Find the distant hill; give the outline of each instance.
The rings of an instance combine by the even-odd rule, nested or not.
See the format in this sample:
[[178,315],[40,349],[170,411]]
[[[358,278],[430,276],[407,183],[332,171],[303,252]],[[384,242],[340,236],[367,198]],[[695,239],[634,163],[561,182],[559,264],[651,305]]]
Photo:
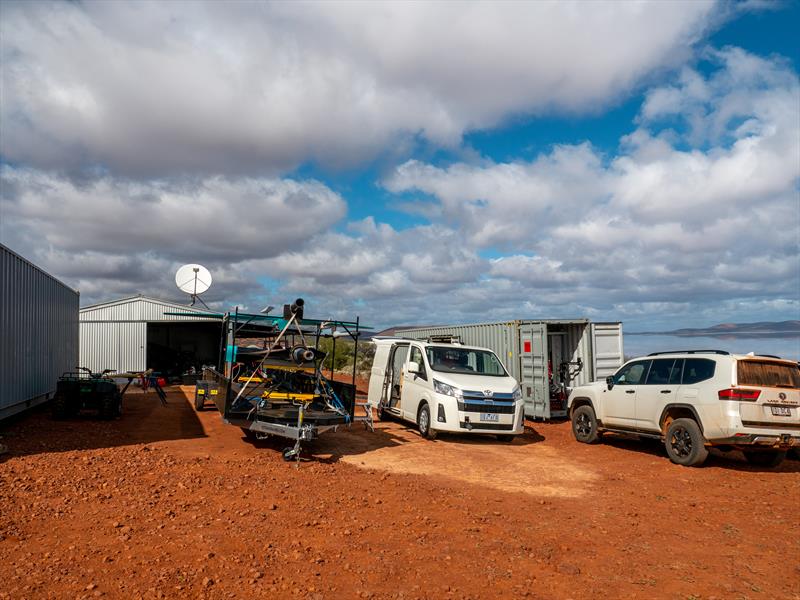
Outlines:
[[727,336],[736,337],[800,337],[800,320],[788,320],[790,321],[772,322],[740,323],[724,323],[705,328],[685,328],[668,331],[625,333],[629,335],[671,335],[683,337],[701,337],[716,336],[723,337]]

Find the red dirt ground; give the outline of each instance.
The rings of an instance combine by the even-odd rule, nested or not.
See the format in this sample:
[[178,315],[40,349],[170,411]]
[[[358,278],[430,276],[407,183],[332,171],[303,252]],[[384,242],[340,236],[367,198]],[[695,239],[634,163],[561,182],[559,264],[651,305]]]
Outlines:
[[186,397],[192,388],[173,388],[167,406],[161,407],[153,394],[129,393],[123,418],[112,423],[82,419],[56,423],[41,409],[2,425],[1,441],[10,451],[0,457],[0,598],[353,598],[668,598],[673,599],[800,598],[800,462],[786,461],[775,471],[751,468],[737,455],[712,455],[704,468],[686,469],[671,464],[658,444],[615,438],[591,447],[574,442],[568,424],[531,424],[525,435],[508,446],[487,439],[441,436],[436,442],[424,441],[402,423],[379,423],[374,434],[360,427],[328,434],[313,444],[299,468],[281,461],[281,441],[251,442],[210,408],[197,414]]

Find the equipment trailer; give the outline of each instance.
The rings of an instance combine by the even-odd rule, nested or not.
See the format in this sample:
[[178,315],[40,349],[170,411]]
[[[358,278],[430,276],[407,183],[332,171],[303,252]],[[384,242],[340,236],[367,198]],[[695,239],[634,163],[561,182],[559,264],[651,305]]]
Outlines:
[[[211,396],[226,423],[240,427],[248,437],[260,439],[278,435],[295,443],[283,449],[283,458],[288,461],[300,459],[301,443],[311,441],[324,432],[351,426],[353,422],[361,422],[372,431],[372,413],[366,403],[357,405],[355,379],[358,343],[361,330],[358,318],[355,322],[303,319],[303,299],[298,299],[291,305],[285,305],[283,318],[259,314],[225,313],[222,318],[219,368],[204,368],[203,385],[214,383],[218,392]],[[354,341],[353,375],[351,384],[324,378],[322,366],[326,353],[319,349],[319,340],[327,337],[334,340],[344,335]],[[356,417],[356,406],[362,407],[364,414]]]

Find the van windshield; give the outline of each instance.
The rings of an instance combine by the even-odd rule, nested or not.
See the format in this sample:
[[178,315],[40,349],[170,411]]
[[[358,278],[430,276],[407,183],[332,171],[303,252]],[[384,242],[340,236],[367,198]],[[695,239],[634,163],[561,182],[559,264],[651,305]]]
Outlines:
[[790,364],[770,361],[750,360],[739,360],[737,371],[738,385],[745,385],[790,388],[800,388],[800,367]]
[[452,347],[427,347],[426,351],[429,364],[434,371],[486,376],[507,377],[506,371],[495,354],[489,351]]

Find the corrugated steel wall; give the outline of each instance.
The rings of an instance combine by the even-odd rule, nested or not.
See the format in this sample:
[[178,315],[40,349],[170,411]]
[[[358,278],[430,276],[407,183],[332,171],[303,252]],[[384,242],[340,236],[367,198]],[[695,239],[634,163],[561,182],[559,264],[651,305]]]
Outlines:
[[118,372],[131,371],[140,371],[146,369],[147,322],[130,322],[110,323],[80,322],[80,364],[96,372],[106,369],[111,369]]
[[65,371],[73,370],[78,361],[78,329],[79,294],[0,243],[0,375],[0,419],[14,414],[43,401],[55,390],[58,377]]

